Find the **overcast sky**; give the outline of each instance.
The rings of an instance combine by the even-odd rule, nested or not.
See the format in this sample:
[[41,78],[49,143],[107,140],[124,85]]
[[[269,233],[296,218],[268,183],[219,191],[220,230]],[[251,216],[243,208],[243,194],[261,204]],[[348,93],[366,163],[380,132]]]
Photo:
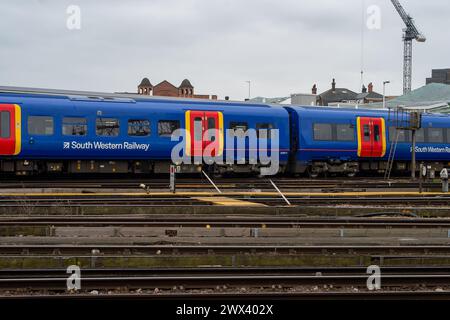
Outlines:
[[[364,27],[364,83],[373,82],[376,91],[382,92],[382,80],[389,80],[393,83],[387,87],[387,94],[401,94],[402,87],[403,44],[401,40],[403,23],[389,0],[144,0],[0,0],[0,85],[25,86],[111,92],[116,91],[135,92],[137,85],[143,77],[148,77],[154,85],[165,79],[178,86],[184,78],[189,78],[197,93],[218,94],[220,99],[227,95],[234,99],[245,99],[248,93],[246,80],[251,80],[252,96],[283,96],[299,92],[310,93],[312,85],[316,83],[320,92],[330,89],[332,77],[336,78],[337,86],[360,92],[361,46],[363,23],[363,12],[372,5],[380,6],[382,28],[373,30]],[[450,12],[450,2],[446,0],[400,0],[406,9],[415,19],[417,26],[428,38],[426,43],[413,43],[413,89],[422,86],[433,68],[450,67],[450,43],[448,39],[448,19]],[[81,10],[81,29],[69,30],[66,24],[70,15],[66,12],[69,5],[78,5]],[[366,18],[375,17],[366,13]]]

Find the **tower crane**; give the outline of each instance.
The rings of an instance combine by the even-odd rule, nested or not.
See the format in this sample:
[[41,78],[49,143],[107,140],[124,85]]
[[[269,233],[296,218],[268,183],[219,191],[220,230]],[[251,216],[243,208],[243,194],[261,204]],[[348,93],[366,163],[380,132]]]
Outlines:
[[419,31],[415,25],[412,16],[408,15],[398,0],[390,0],[396,9],[406,26],[404,30],[403,38],[404,44],[404,58],[403,81],[403,94],[409,93],[411,91],[412,75],[412,41],[415,40],[419,42],[426,42],[426,37],[421,33]]

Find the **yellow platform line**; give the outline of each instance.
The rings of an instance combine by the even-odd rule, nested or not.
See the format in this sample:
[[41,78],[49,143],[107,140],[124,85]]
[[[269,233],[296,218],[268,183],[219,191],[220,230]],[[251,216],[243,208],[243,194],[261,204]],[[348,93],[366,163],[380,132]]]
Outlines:
[[247,201],[240,200],[226,197],[219,197],[215,196],[217,197],[190,197],[193,199],[204,202],[211,202],[216,205],[229,206],[237,206],[241,207],[245,206],[250,207],[267,207],[264,204]]

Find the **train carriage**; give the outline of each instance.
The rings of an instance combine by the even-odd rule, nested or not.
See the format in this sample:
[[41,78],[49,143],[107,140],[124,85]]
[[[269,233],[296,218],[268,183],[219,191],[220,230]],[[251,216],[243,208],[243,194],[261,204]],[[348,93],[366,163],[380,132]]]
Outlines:
[[[27,174],[43,172],[82,173],[167,173],[172,162],[171,151],[179,142],[172,139],[172,133],[178,129],[187,129],[188,133],[184,135],[184,151],[189,158],[200,155],[212,144],[217,145],[215,156],[232,157],[234,163],[212,166],[216,173],[233,172],[245,172],[258,173],[263,166],[257,158],[255,163],[250,161],[252,146],[247,139],[244,145],[244,156],[240,153],[227,149],[228,140],[235,137],[225,135],[226,129],[256,129],[280,129],[280,144],[276,151],[280,156],[280,171],[286,167],[289,153],[289,113],[283,108],[264,105],[251,105],[240,103],[148,97],[133,95],[110,95],[75,92],[10,90],[0,90],[1,137],[0,141],[1,171],[6,172],[14,172],[18,174]],[[206,163],[180,165],[181,172],[195,172],[200,170]],[[263,141],[271,138],[259,136],[256,148],[271,146]],[[208,130],[214,132],[208,135]]]
[[[385,172],[390,154],[394,156],[393,171],[404,172],[410,171],[411,151],[411,132],[396,129],[388,112],[380,110],[349,109],[303,106],[279,106],[241,102],[151,97],[129,94],[106,94],[86,92],[31,89],[3,87],[0,91],[0,170],[7,173],[28,174],[48,172],[72,174],[77,173],[167,173],[173,161],[172,152],[179,143],[179,139],[171,139],[176,129],[184,129],[187,133],[180,138],[183,145],[182,154],[192,161],[177,164],[182,172],[196,172],[206,168],[218,174],[229,172],[244,172],[259,174],[268,164],[262,162],[261,154],[273,152],[279,156],[279,166],[274,173],[300,174],[307,173],[313,177],[329,173],[353,176],[361,172],[380,173]],[[422,114],[422,129],[417,130],[416,159],[434,170],[439,170],[450,164],[450,117],[446,115]],[[212,148],[212,156],[222,157],[223,163],[207,163],[200,157]],[[236,132],[243,132],[243,145],[227,144],[236,138]],[[275,145],[269,133],[276,128],[279,134],[279,145]],[[249,129],[254,129],[256,139],[252,139]]]
[[[398,172],[406,172],[410,170],[412,139],[411,131],[401,129],[397,130],[392,114],[384,110],[342,109],[319,107],[287,107],[293,121],[291,127],[293,134],[292,144],[295,155],[292,155],[291,170],[298,173],[307,172],[314,177],[326,173],[338,173],[353,176],[359,172],[383,173],[386,169],[391,149],[395,161],[393,169]],[[421,129],[416,132],[416,161],[425,163],[432,170],[437,171],[450,164],[450,117],[446,115],[434,114],[423,114]]]

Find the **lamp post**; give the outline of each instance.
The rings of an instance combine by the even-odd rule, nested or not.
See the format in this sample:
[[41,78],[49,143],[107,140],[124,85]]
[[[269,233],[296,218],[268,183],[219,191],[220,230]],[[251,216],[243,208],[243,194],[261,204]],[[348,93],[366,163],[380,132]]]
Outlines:
[[386,103],[385,90],[386,84],[388,84],[391,82],[389,81],[384,81],[383,84],[383,109],[386,109]]
[[245,82],[249,83],[248,84],[248,100],[252,99],[251,98],[251,81],[249,80]]

